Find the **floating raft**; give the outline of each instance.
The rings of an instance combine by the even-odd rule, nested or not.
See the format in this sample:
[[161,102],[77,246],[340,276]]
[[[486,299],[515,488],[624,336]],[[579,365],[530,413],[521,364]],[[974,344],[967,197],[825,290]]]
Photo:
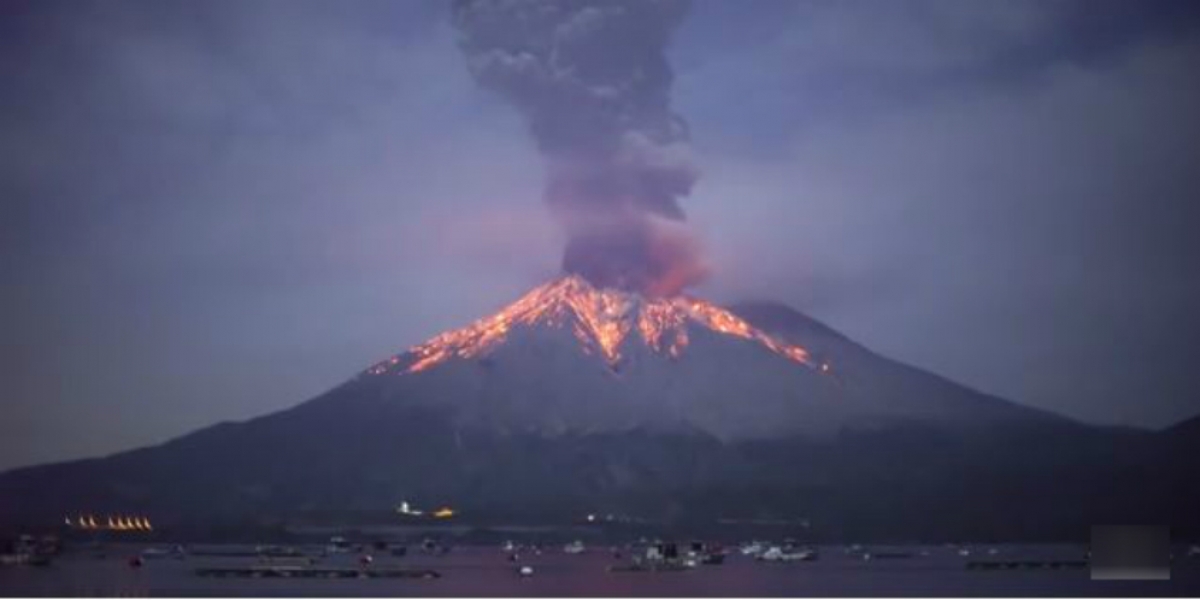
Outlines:
[[440,573],[432,569],[414,568],[371,568],[367,569],[345,568],[329,568],[283,565],[266,565],[264,566],[227,567],[208,567],[196,569],[196,574],[203,577],[278,578],[315,578],[322,579],[371,578],[403,578],[432,579],[441,577]]
[[271,549],[267,550],[247,549],[191,549],[186,552],[190,556],[241,558],[257,557],[272,558],[307,558],[309,555],[297,549]]
[[1012,570],[1051,570],[1084,569],[1089,568],[1089,562],[1085,560],[985,560],[981,561],[971,561],[966,564],[967,570],[984,570],[989,571]]
[[663,564],[630,564],[609,566],[607,571],[616,573],[619,572],[674,572],[691,570],[694,568],[680,564],[667,563]]
[[900,559],[910,559],[915,557],[914,553],[895,551],[884,551],[882,552],[869,552],[864,554],[863,557],[866,560],[877,560]]

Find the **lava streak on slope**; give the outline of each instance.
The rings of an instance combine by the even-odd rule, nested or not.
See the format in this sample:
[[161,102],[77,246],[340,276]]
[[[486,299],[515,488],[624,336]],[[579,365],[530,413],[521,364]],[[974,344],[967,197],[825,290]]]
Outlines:
[[[651,349],[674,358],[681,356],[689,342],[689,327],[696,326],[756,343],[764,348],[789,360],[811,368],[816,367],[805,349],[767,334],[725,309],[693,297],[647,298],[636,293],[607,288],[596,288],[580,276],[567,276],[536,288],[499,312],[463,328],[443,333],[411,349],[408,361],[404,355],[394,356],[369,368],[366,372],[373,375],[420,372],[454,357],[466,359],[483,355],[505,340],[511,330],[523,326],[545,325],[553,327],[569,326],[586,352],[596,352],[613,366],[621,359],[621,346],[632,334],[639,337]],[[821,365],[820,372],[828,371],[827,366]]]

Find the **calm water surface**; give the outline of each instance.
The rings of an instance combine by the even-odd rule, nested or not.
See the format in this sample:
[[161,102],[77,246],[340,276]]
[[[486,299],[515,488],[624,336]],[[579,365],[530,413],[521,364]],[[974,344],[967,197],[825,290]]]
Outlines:
[[[553,549],[540,555],[526,555],[516,564],[496,548],[456,548],[446,556],[434,557],[417,552],[407,557],[377,556],[373,569],[396,566],[433,568],[442,574],[441,579],[259,579],[202,577],[194,573],[198,567],[262,565],[256,558],[192,556],[182,560],[168,558],[148,559],[142,568],[131,568],[126,559],[140,550],[139,546],[109,548],[103,559],[83,551],[66,553],[48,567],[0,567],[1,595],[176,596],[777,596],[980,596],[1194,596],[1200,593],[1200,560],[1176,560],[1169,581],[1119,582],[1091,581],[1088,570],[967,571],[967,560],[998,559],[1078,559],[1083,549],[1069,546],[999,547],[990,555],[985,545],[977,548],[970,557],[961,557],[955,549],[946,547],[906,548],[914,557],[865,561],[836,547],[821,547],[821,559],[815,562],[780,564],[758,562],[732,554],[724,565],[667,573],[611,573],[607,567],[620,562],[599,548],[574,557]],[[355,556],[331,556],[318,566],[352,566]],[[531,565],[536,572],[532,578],[517,577],[516,565]]]

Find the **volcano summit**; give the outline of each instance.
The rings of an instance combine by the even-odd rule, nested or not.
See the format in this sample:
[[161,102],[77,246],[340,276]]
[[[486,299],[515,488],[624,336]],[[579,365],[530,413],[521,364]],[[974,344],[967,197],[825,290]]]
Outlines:
[[539,287],[492,316],[439,336],[370,367],[357,382],[398,403],[453,409],[460,423],[557,434],[625,431],[646,426],[670,430],[699,430],[724,440],[760,438],[783,435],[830,436],[845,426],[896,419],[985,423],[998,418],[1042,418],[1032,411],[947,384],[933,385],[910,372],[881,366],[882,360],[829,330],[768,333],[732,311],[690,296],[650,297],[619,289],[595,287],[579,276],[567,276]]
[[[568,326],[586,353],[600,355],[615,369],[622,358],[622,347],[633,332],[634,338],[630,343],[641,343],[656,351],[678,359],[689,344],[689,328],[695,327],[752,341],[775,353],[799,363],[811,365],[809,353],[801,347],[783,342],[755,328],[729,311],[698,299],[682,296],[671,298],[645,298],[636,293],[612,289],[597,289],[579,276],[569,276],[537,288],[495,315],[465,328],[440,335],[410,351],[417,359],[405,368],[405,372],[417,372],[456,356],[467,359],[489,352],[514,328],[546,326],[560,328]],[[385,374],[401,362],[401,356],[397,356],[370,369],[373,374]]]

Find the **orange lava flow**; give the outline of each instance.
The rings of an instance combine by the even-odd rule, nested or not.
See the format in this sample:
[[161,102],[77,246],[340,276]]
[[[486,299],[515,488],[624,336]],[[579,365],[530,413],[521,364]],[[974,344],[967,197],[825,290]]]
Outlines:
[[806,349],[765,333],[729,311],[707,302],[686,296],[667,298],[645,298],[637,294],[613,289],[597,289],[580,277],[568,276],[536,288],[499,312],[461,329],[445,332],[411,349],[411,360],[402,368],[403,356],[394,356],[369,368],[366,373],[377,375],[391,372],[412,373],[422,371],[455,357],[467,359],[483,355],[505,340],[514,327],[543,324],[554,327],[570,326],[574,335],[588,352],[596,352],[610,364],[615,364],[622,358],[621,347],[633,332],[649,347],[673,358],[681,356],[689,343],[689,327],[696,326],[756,343],[786,359],[815,368]]

